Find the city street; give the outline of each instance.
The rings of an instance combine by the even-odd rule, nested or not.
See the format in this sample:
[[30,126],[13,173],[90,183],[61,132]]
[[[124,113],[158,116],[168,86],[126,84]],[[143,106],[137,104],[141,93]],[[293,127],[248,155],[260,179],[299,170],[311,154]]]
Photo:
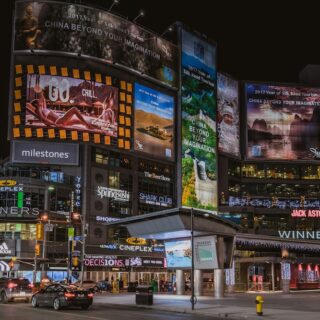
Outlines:
[[220,319],[206,316],[169,312],[154,310],[139,309],[135,310],[131,308],[127,308],[123,306],[114,308],[107,305],[98,304],[94,305],[88,310],[84,311],[77,308],[61,310],[62,311],[54,311],[53,308],[47,308],[43,307],[35,309],[30,304],[18,303],[10,303],[0,305],[0,320],[8,320],[12,319],[17,320],[44,320],[42,319],[51,320],[71,320],[123,320],[129,319],[134,320],[150,319],[155,320],[190,320],[197,319],[201,320],[216,319]]

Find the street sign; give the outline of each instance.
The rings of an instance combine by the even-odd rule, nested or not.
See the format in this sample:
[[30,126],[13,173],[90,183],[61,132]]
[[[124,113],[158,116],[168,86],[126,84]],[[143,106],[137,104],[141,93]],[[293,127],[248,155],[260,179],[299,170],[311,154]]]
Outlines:
[[53,224],[45,224],[44,229],[44,230],[49,232],[53,231],[53,226],[54,228]]
[[74,236],[75,229],[71,227],[72,228],[68,228],[68,236],[69,240],[71,240],[75,237]]

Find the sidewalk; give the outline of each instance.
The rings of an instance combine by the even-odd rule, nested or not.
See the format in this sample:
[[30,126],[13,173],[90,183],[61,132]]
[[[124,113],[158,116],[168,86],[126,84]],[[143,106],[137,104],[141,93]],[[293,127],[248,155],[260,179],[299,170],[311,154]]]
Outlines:
[[257,316],[255,310],[255,296],[258,294],[231,294],[222,299],[218,299],[213,297],[199,297],[194,311],[191,310],[190,296],[182,296],[163,294],[154,294],[153,306],[135,305],[135,293],[126,293],[114,295],[108,294],[96,295],[94,298],[94,304],[106,304],[114,307],[139,308],[145,308],[171,312],[184,313],[191,313],[225,319],[245,319],[252,320],[256,319],[289,320],[318,320],[320,308],[319,300],[320,296],[319,292],[309,292],[305,293],[295,293],[287,295],[279,293],[264,294],[264,317]]

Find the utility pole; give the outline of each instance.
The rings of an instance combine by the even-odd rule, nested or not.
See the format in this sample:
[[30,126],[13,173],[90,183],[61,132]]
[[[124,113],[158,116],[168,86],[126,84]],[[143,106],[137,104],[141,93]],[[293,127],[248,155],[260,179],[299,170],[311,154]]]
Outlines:
[[190,211],[191,217],[191,305],[193,311],[194,309],[195,303],[195,299],[194,280],[194,214],[193,209],[192,207]]

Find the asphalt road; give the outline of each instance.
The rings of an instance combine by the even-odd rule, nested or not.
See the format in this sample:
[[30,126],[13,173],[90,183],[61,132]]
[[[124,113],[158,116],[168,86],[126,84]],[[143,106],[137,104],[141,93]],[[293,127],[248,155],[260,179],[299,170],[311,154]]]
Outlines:
[[195,315],[180,313],[173,313],[155,310],[150,310],[142,309],[134,310],[126,307],[112,308],[102,305],[93,305],[86,311],[77,308],[71,309],[65,309],[56,311],[51,308],[42,307],[34,309],[30,304],[20,303],[9,303],[7,304],[0,304],[0,319],[3,320],[123,320],[149,320],[191,320],[195,319],[200,320],[213,320],[218,318],[199,316],[201,315]]

